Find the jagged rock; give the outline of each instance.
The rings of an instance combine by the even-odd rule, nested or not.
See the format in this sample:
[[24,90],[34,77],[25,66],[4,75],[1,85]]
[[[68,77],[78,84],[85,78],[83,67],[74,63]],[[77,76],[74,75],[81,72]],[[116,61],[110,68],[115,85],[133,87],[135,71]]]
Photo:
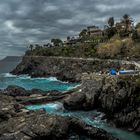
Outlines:
[[16,116],[16,115],[23,106],[22,105],[17,103],[14,98],[8,96],[0,95],[1,102],[0,103],[0,122],[3,121],[5,121],[14,116]]
[[64,100],[64,105],[65,109],[72,110],[86,110],[99,109],[106,113],[106,116],[108,120],[108,122],[114,126],[123,128],[140,133],[140,105],[140,86],[136,85],[130,78],[127,79],[119,77],[107,77],[104,79],[103,77],[102,82],[102,87],[100,83],[101,82],[87,80],[86,82],[82,84],[82,88],[79,92],[75,92],[68,97]]
[[118,140],[112,136],[112,135],[101,129],[96,128],[92,126],[88,125],[77,119],[72,118],[68,117],[52,116],[48,114],[44,111],[43,110],[35,111],[26,111],[23,107],[23,106],[16,102],[16,100],[12,97],[4,95],[0,95],[1,100],[0,105],[1,106],[0,111],[0,140],[41,140],[45,139],[56,140],[67,140],[70,132],[72,131],[79,135],[83,135],[93,139],[100,140]]
[[81,94],[78,92],[75,93],[71,95],[67,98],[64,100],[64,107],[69,110],[78,110],[83,109],[83,103],[84,105],[86,101],[86,97],[85,94]]
[[10,86],[9,86],[4,90],[4,94],[7,95],[15,97],[18,96],[29,96],[30,95],[28,91],[27,91],[23,88],[18,86],[12,85]]
[[69,82],[81,81],[82,75],[82,73],[88,72],[90,73],[102,71],[108,71],[110,68],[121,69],[121,68],[126,69],[133,68],[133,70],[135,66],[132,64],[125,64],[120,61],[115,61],[95,59],[80,59],[72,58],[54,57],[37,57],[27,56],[29,57],[24,56],[22,62],[10,73],[18,75],[23,74],[28,74],[33,77],[46,77],[53,76],[57,77],[57,79],[64,81],[71,81]]
[[140,86],[135,83],[133,79],[136,79],[131,77],[130,78],[122,79],[120,78],[106,79],[103,84],[100,95],[98,99],[103,110],[107,114],[108,118],[108,119],[112,124],[112,122],[118,127],[125,128],[129,130],[134,131],[140,134],[139,128],[140,126]]
[[26,114],[25,115],[12,118],[11,118],[6,122],[0,123],[0,139],[6,140],[7,139],[23,140],[37,140],[41,139],[41,140],[45,139],[49,139],[58,140],[58,139],[65,140],[68,135],[70,131],[70,130],[77,133],[77,134],[81,135],[81,134],[96,140],[118,140],[112,136],[112,135],[101,129],[96,128],[86,124],[82,122],[77,119],[66,118],[62,117],[54,116],[47,115],[47,114],[41,111],[36,111],[38,112],[34,112]]
[[97,89],[101,86],[100,81],[95,81],[90,80],[83,82],[83,83],[80,90],[76,92],[75,92],[68,97],[64,100],[64,107],[69,110],[89,110],[94,109],[98,107],[98,100],[99,92],[98,94]]
[[44,91],[39,89],[25,90],[24,88],[17,86],[8,86],[5,90],[1,90],[0,92],[5,95],[14,97],[16,100],[17,101],[25,105],[34,104],[41,104],[53,101],[62,100],[62,99],[67,97],[70,94],[72,94],[72,92],[76,91],[78,88],[73,89],[63,93],[58,91]]
[[49,91],[45,91],[38,89],[27,90],[21,87],[13,85],[10,86],[9,86],[5,89],[3,90],[5,91],[0,91],[6,95],[13,96],[13,97],[24,96],[39,95],[45,96],[48,95],[53,96],[57,96],[61,94],[61,92],[55,90]]

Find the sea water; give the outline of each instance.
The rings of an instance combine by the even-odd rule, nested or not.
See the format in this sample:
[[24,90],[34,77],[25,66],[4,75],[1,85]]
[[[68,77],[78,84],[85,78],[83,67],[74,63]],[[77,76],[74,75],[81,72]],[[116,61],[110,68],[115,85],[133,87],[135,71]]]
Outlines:
[[[64,116],[68,116],[78,118],[88,124],[92,125],[96,127],[101,128],[111,133],[122,140],[140,140],[140,137],[133,133],[119,129],[108,126],[108,125],[106,122],[101,119],[103,115],[102,113],[95,111],[87,111],[89,112],[79,111],[73,112],[69,111],[65,111],[63,107],[63,104],[59,102],[56,102],[47,104],[41,105],[37,105],[29,106],[25,107],[30,110],[34,110],[45,109],[47,113],[54,115]],[[31,77],[27,75],[23,75],[19,76],[8,74],[10,73],[6,73],[4,74],[0,74],[0,89],[4,89],[8,86],[11,85],[15,85],[20,86],[24,88],[29,90],[35,88],[37,88],[45,91],[56,90],[62,91],[66,91],[73,88],[79,84],[75,83],[62,82],[58,80],[54,77],[46,78],[31,78]]]
[[140,140],[140,136],[139,136],[134,133],[130,132],[120,129],[114,128],[110,126],[106,123],[106,120],[103,120],[101,119],[104,114],[95,110],[93,111],[74,111],[76,112],[69,111],[65,111],[63,107],[63,104],[59,102],[53,102],[55,103],[50,103],[42,105],[35,105],[27,106],[26,108],[30,110],[34,110],[45,109],[47,113],[51,114],[52,115],[66,116],[78,118],[79,119],[90,125],[94,125],[92,126],[99,128],[106,130],[106,131],[111,133],[116,137],[117,137],[121,140]]
[[14,85],[22,87],[28,90],[30,90],[34,88],[39,89],[46,91],[56,90],[59,91],[66,91],[75,87],[79,84],[75,83],[62,82],[58,80],[54,77],[46,78],[31,78],[30,76],[26,75],[22,75],[18,76],[9,74],[10,73],[6,73],[4,74],[0,74],[0,89],[4,89],[8,87],[10,85]]

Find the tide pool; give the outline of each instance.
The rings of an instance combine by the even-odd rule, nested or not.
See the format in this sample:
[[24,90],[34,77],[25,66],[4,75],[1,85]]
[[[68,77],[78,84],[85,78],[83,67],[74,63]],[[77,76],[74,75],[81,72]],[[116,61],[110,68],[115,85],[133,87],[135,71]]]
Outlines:
[[22,75],[18,76],[9,74],[10,73],[6,73],[4,74],[0,74],[0,89],[4,89],[8,87],[7,86],[11,85],[15,85],[25,88],[25,89],[30,90],[34,88],[40,89],[45,91],[56,90],[61,91],[65,91],[73,88],[77,86],[79,84],[75,83],[62,82],[58,80],[54,77],[46,78],[31,78],[30,76],[26,75]]
[[121,140],[140,140],[140,136],[139,136],[135,134],[124,130],[111,127],[106,123],[106,121],[101,119],[104,114],[95,110],[96,111],[74,111],[76,112],[68,111],[64,110],[63,105],[62,103],[56,102],[55,103],[51,103],[42,105],[37,105],[29,106],[25,107],[29,110],[32,110],[45,109],[47,113],[51,114],[52,115],[66,116],[78,118],[79,119],[90,125],[92,125],[98,128],[101,128],[107,131],[108,132],[112,133],[115,137],[117,137]]

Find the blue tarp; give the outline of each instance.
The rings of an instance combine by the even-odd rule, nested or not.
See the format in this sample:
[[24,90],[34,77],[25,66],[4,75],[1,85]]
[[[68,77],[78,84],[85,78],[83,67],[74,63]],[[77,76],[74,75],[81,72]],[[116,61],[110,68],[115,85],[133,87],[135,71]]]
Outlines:
[[119,72],[119,74],[133,74],[138,73],[136,71],[132,70],[122,70],[118,71],[114,69],[110,69],[109,74],[112,75],[117,75],[117,72]]
[[110,70],[110,75],[116,75],[117,74],[117,70],[113,69]]

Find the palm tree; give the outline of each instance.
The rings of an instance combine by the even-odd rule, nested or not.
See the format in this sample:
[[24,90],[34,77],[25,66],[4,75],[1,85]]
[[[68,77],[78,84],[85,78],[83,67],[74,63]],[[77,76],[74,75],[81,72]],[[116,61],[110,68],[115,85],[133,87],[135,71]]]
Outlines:
[[108,20],[108,25],[112,28],[114,25],[114,17],[110,17]]
[[115,35],[117,31],[116,32],[116,27],[114,27],[114,17],[110,17],[108,20],[108,25],[105,25],[104,28],[104,35],[109,39]]
[[71,39],[70,36],[68,36],[67,39],[68,43]]
[[133,21],[128,14],[126,14],[123,16],[122,23],[124,23],[125,27],[125,32],[128,32],[130,27],[131,25],[132,27],[132,23]]
[[32,44],[31,45],[30,43],[29,48],[32,52],[34,47]]
[[51,44],[52,42],[54,46],[59,46],[63,44],[62,40],[60,39],[52,39],[51,42]]

